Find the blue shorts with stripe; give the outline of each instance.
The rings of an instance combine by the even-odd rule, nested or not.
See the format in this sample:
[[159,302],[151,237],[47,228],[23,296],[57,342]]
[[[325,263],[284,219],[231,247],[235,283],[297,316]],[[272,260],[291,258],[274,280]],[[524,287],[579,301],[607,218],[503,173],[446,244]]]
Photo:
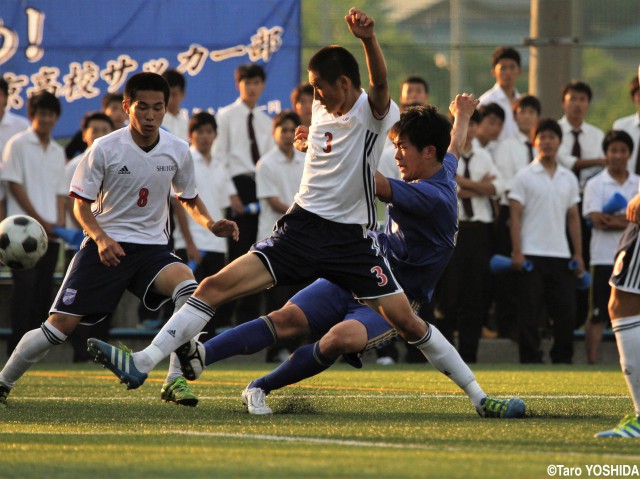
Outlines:
[[324,279],[319,279],[293,296],[289,301],[298,306],[305,313],[311,332],[311,339],[315,341],[321,338],[334,326],[345,320],[355,320],[364,325],[367,331],[367,343],[364,352],[382,345],[394,338],[397,334],[396,330],[379,314],[369,307],[355,300],[350,292]]
[[389,264],[379,248],[376,239],[368,235],[365,229],[359,225],[337,223],[320,217],[294,204],[286,214],[278,220],[271,236],[254,244],[251,249],[252,253],[257,253],[273,277],[277,284],[295,284],[322,277],[352,292],[357,298],[371,299],[402,292],[402,289],[394,277]]
[[640,244],[639,237],[640,225],[631,222],[626,228],[619,242],[615,258],[612,276],[609,281],[610,285],[619,290],[635,294],[640,294]]
[[144,307],[155,311],[172,298],[154,292],[152,285],[159,273],[166,267],[174,263],[182,263],[179,257],[173,254],[166,245],[146,245],[127,243],[119,243],[126,253],[120,260],[120,265],[108,267],[101,264],[96,243],[89,238],[73,258],[49,313],[60,313],[83,317],[82,323],[91,324],[98,322],[115,310],[125,290],[129,290],[143,301]]

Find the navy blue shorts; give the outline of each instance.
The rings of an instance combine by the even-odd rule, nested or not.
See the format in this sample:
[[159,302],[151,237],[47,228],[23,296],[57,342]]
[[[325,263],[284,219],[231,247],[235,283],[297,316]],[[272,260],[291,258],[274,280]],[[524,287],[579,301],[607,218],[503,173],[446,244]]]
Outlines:
[[630,223],[625,230],[619,242],[618,248],[615,258],[613,272],[609,282],[611,286],[619,290],[635,294],[640,294],[640,243],[639,238],[640,226],[634,223]]
[[182,263],[179,257],[173,254],[166,245],[144,245],[128,243],[119,243],[127,255],[120,258],[120,265],[108,267],[100,262],[97,245],[89,239],[74,256],[49,313],[59,313],[83,317],[82,323],[91,324],[98,322],[115,310],[123,294],[127,289],[141,299],[145,307],[151,310],[156,310],[172,298],[153,292],[152,285],[159,273],[166,267],[174,263]]
[[352,225],[333,222],[309,212],[295,204],[277,223],[271,236],[252,245],[251,251],[258,254],[273,277],[276,284],[295,284],[321,277],[339,285],[361,299],[371,299],[402,292],[402,289],[394,277],[387,261],[380,251],[376,240],[366,234],[366,229],[359,225]]
[[311,339],[315,341],[321,338],[334,326],[345,320],[353,319],[363,324],[367,331],[367,343],[364,352],[382,345],[394,338],[397,334],[396,330],[380,315],[368,306],[362,304],[354,299],[351,293],[340,287],[324,279],[319,279],[293,296],[289,301],[298,306],[305,313],[311,332]]

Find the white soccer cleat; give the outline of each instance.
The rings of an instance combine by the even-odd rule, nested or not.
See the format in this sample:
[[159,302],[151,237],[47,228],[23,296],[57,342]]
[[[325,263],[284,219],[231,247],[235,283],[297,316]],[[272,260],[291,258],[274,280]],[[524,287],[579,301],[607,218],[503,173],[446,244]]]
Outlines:
[[179,360],[181,369],[184,377],[188,380],[192,381],[198,379],[204,370],[205,368],[205,347],[196,337],[179,347],[175,352]]
[[248,413],[255,415],[267,415],[273,413],[272,409],[266,405],[266,393],[260,388],[247,386],[241,395],[242,403],[247,407]]

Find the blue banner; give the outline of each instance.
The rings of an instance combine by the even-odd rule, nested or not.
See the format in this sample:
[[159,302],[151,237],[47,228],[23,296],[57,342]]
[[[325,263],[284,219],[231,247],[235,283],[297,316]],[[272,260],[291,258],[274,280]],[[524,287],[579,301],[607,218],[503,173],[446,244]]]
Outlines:
[[9,108],[25,115],[26,98],[35,91],[45,89],[57,95],[62,103],[62,114],[54,133],[56,137],[68,137],[78,130],[81,118],[86,112],[101,109],[100,99],[107,93],[122,92],[127,79],[133,74],[142,71],[163,72],[170,67],[184,73],[187,82],[186,97],[181,106],[191,112],[199,110],[213,111],[234,101],[238,97],[233,74],[235,67],[243,63],[256,62],[262,65],[267,73],[266,87],[259,105],[271,114],[290,107],[289,94],[299,80],[301,39],[300,26],[300,0],[153,0],[1,0],[0,5],[0,72],[10,84]]

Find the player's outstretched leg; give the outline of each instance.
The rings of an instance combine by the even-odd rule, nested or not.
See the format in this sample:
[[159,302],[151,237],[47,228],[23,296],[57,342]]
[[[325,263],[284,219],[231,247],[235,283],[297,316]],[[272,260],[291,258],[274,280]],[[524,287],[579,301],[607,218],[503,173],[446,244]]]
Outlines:
[[139,371],[135,365],[130,350],[122,348],[118,348],[95,338],[91,338],[87,341],[89,354],[93,357],[95,362],[101,363],[105,367],[112,371],[128,389],[135,389],[141,386],[147,380],[148,375]]
[[615,428],[597,433],[594,437],[636,438],[640,438],[640,417],[634,413],[630,413],[624,417],[621,421]]
[[187,382],[184,377],[178,377],[170,381],[164,383],[161,390],[161,399],[166,402],[172,402],[179,405],[194,407],[198,405],[198,398],[190,389]]

